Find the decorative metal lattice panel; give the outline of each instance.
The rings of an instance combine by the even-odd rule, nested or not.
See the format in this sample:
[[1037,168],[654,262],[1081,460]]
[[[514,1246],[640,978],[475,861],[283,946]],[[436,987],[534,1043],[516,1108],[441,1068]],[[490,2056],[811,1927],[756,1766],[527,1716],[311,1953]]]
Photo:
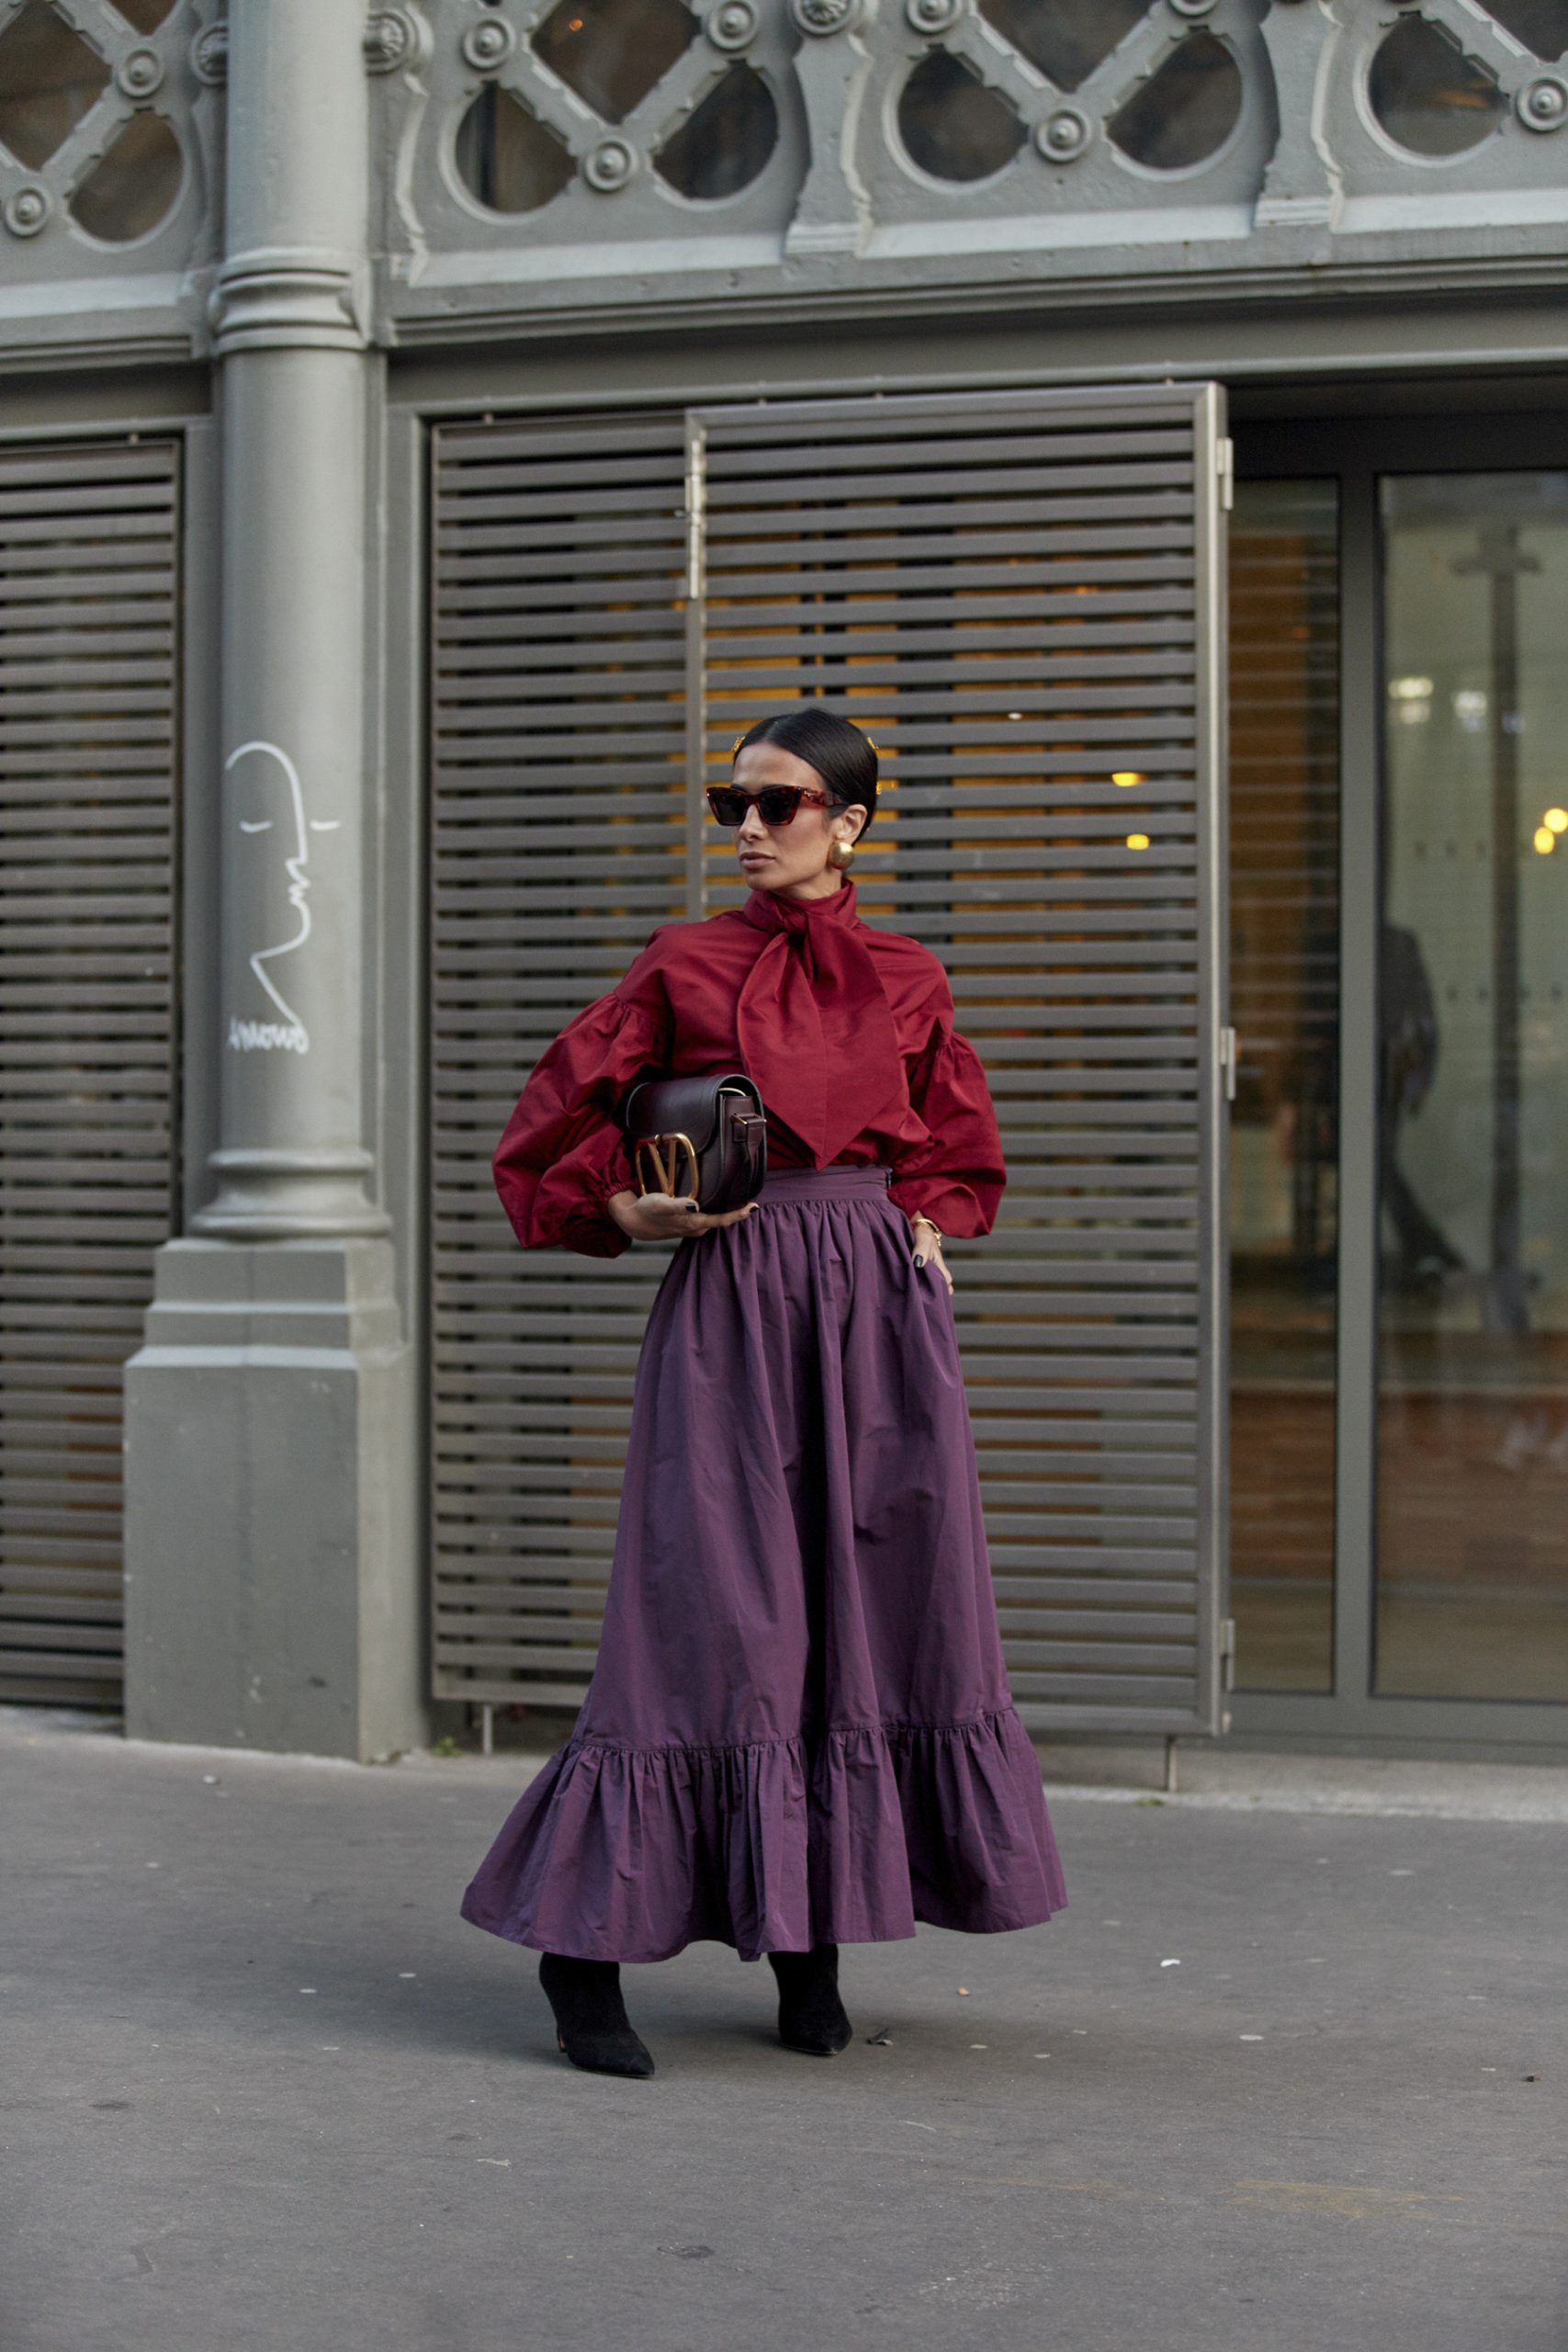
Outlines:
[[[1012,1176],[997,1237],[955,1250],[968,1375],[1005,1635],[1019,1704],[1032,1724],[1193,1730],[1215,1725],[1224,1441],[1219,1046],[1219,422],[1211,390],[758,404],[689,418],[694,603],[682,618],[679,526],[666,510],[642,570],[641,674],[577,657],[571,702],[529,725],[524,684],[509,679],[513,735],[489,756],[523,766],[456,851],[455,748],[484,726],[481,683],[452,648],[454,566],[477,561],[485,451],[523,449],[504,429],[442,438],[438,517],[438,964],[451,1042],[438,1053],[438,1102],[454,1083],[452,1044],[478,1037],[474,926],[498,922],[497,1091],[472,1085],[479,1131],[441,1125],[440,1281],[439,1475],[446,1501],[437,1602],[444,1694],[579,1696],[609,1556],[619,1443],[650,1272],[517,1265],[454,1225],[455,1200],[495,1233],[484,1163],[518,1079],[558,1020],[615,973],[659,911],[720,905],[734,887],[724,843],[701,851],[700,797],[749,718],[805,695],[826,694],[869,728],[883,752],[888,790],[864,857],[864,911],[931,944],[951,970],[960,1021],[988,1063]],[[539,518],[519,503],[510,514],[513,644],[537,667],[529,614],[545,610],[570,643],[576,616],[625,594],[630,515],[599,526],[615,557],[573,548],[595,512],[556,525],[549,563],[588,560],[573,595],[532,574]],[[596,761],[627,804],[625,851],[606,850],[602,809],[557,866],[541,855]],[[494,867],[535,826],[538,851],[510,883]],[[680,474],[672,445],[648,500],[671,506]],[[578,481],[614,501],[577,433]],[[630,773],[622,713],[649,738]],[[581,1396],[599,1415],[590,1430],[564,1400]]]
[[173,1230],[175,1011],[173,940],[176,739],[178,451],[172,442],[0,448],[0,831],[6,855],[0,910],[0,1697],[105,1703],[118,1695],[121,1641],[121,1366],[140,1340],[156,1249]]
[[543,315],[593,314],[607,328],[652,305],[724,302],[731,325],[752,299],[886,306],[946,289],[967,311],[1033,279],[1110,302],[1192,299],[1196,285],[1234,278],[1238,301],[1293,278],[1353,297],[1371,268],[1393,290],[1420,294],[1439,254],[1460,266],[1452,290],[1515,268],[1532,277],[1560,247],[1563,145],[1568,140],[1568,0],[1421,0],[1421,6],[1266,6],[1255,0],[909,0],[872,10],[845,0],[453,0],[442,8],[378,10],[378,242],[389,263],[382,296],[401,345],[537,332]]
[[223,109],[220,90],[227,51],[227,22],[208,0],[0,0],[0,247],[6,280],[53,286],[95,282],[97,309],[112,313],[119,302],[168,300],[157,280],[212,259],[218,243]]

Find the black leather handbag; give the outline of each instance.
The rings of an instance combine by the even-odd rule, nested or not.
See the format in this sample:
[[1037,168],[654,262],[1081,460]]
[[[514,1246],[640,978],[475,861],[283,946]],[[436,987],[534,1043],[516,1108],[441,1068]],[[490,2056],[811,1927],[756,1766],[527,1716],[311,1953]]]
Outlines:
[[767,1167],[765,1114],[759,1091],[752,1080],[739,1073],[646,1080],[630,1090],[620,1114],[643,1191],[694,1199],[704,1213],[720,1214],[744,1206],[760,1193]]

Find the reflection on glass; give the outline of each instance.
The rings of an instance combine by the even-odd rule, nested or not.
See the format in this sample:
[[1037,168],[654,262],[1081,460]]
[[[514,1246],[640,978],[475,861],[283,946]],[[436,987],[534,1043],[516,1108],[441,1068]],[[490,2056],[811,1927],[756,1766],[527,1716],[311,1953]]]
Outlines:
[[1237,1627],[1237,1680],[1244,1689],[1326,1692],[1333,1688],[1338,972],[1338,574],[1337,485],[1309,481],[1238,484],[1231,538],[1231,877],[1232,1006],[1241,1050],[1230,1142],[1232,1285],[1232,1598]]
[[679,0],[561,0],[529,38],[536,55],[600,116],[616,123],[632,112],[682,55],[698,30],[696,19]]
[[1486,0],[1488,13],[1498,19],[1516,39],[1543,60],[1555,61],[1568,47],[1568,0]]
[[69,199],[69,210],[85,233],[107,243],[126,243],[152,232],[169,213],[177,199],[184,175],[184,159],[178,140],[169,123],[155,113],[138,112],[131,117]]
[[1438,157],[1464,153],[1491,134],[1506,107],[1495,77],[1474,59],[1467,56],[1446,28],[1412,15],[1393,27],[1373,57],[1369,80],[1369,97],[1373,114],[1389,137],[1414,153]]
[[743,190],[763,171],[777,141],[778,121],[775,101],[765,82],[749,65],[734,64],[653,159],[659,175],[681,194],[694,200],[720,201]]
[[111,78],[106,63],[44,0],[28,0],[0,31],[0,143],[22,164],[37,170],[53,155],[96,102]]
[[1023,141],[1023,126],[1004,98],[982,83],[964,62],[942,50],[932,50],[912,69],[898,100],[898,129],[905,149],[917,166],[940,179],[961,183],[989,177],[1011,160]]
[[517,214],[538,209],[555,198],[574,175],[575,164],[566,145],[508,91],[487,83],[465,114],[456,134],[456,162],[459,175],[478,203],[502,214]]
[[150,32],[155,29],[170,13],[175,0],[112,0],[116,12],[139,31]]
[[1229,48],[1211,34],[1202,31],[1184,38],[1106,126],[1109,137],[1132,160],[1154,170],[1173,171],[1193,167],[1210,159],[1225,143],[1240,117],[1244,93],[1240,67]]
[[1568,1701],[1568,473],[1393,478],[1382,485],[1387,676],[1380,1034],[1382,1226],[1376,1686],[1388,1694]]
[[1148,13],[1153,0],[979,0],[981,15],[1062,91],[1076,89]]

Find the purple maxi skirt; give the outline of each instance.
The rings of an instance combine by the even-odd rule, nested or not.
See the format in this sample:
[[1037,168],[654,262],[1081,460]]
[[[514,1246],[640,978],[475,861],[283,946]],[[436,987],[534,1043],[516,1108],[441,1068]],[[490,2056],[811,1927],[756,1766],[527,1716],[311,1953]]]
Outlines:
[[772,1175],[750,1218],[681,1246],[654,1303],[640,1355],[614,1563],[597,1667],[572,1734],[514,1805],[463,1897],[465,1919],[522,1945],[586,1959],[657,1962],[704,1938],[733,1944],[742,1956],[910,1937],[917,1920],[981,1933],[1041,1923],[1066,1902],[1036,1757],[1012,1707],[1000,1646],[952,1304],[939,1271],[911,1266],[908,1220],[890,1200],[886,1170],[836,1168]]

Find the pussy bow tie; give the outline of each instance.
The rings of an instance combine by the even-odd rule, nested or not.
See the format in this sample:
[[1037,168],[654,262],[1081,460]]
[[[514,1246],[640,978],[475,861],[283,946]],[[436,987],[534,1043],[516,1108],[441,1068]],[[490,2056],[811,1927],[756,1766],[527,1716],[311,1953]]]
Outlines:
[[738,1006],[738,1037],[748,1072],[757,1082],[765,1107],[799,1138],[818,1168],[831,1164],[854,1138],[908,1103],[908,1087],[892,1014],[856,913],[854,886],[845,882],[832,896],[811,901],[786,901],[766,891],[754,890],[741,911],[768,938],[742,988]]

